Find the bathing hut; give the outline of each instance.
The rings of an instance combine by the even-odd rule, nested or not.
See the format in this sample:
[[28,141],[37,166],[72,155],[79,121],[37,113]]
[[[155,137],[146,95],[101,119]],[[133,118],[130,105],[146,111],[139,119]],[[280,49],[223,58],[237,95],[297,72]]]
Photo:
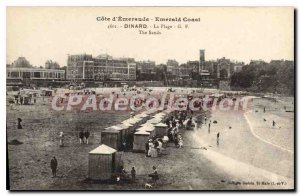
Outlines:
[[147,121],[147,123],[150,123],[154,125],[160,123],[162,121],[161,117],[155,117],[157,118],[153,118]]
[[116,150],[104,144],[101,145],[95,149],[89,152],[88,171],[88,175],[89,179],[96,180],[107,180],[111,179],[113,173],[115,173],[117,169],[117,165],[119,165],[116,160]]
[[147,123],[149,124],[143,124],[145,125],[135,130],[138,131],[149,132],[150,133],[150,137],[154,136],[156,134],[155,129],[155,127],[151,124]]
[[130,124],[131,126],[131,127],[130,131],[134,131],[136,129],[137,125],[136,124],[136,120],[132,118],[128,118],[130,119],[127,119],[123,121],[122,120],[122,124]]
[[150,116],[145,113],[142,113],[138,114],[134,117],[141,118],[140,124],[141,122],[141,124],[146,122],[146,121],[150,119]]
[[126,120],[127,121],[123,121],[122,124],[123,127],[129,127],[125,130],[127,130],[125,133],[125,134],[123,138],[124,138],[122,142],[122,143],[126,143],[125,146],[122,146],[126,149],[132,149],[133,145],[134,135],[135,130],[137,125],[134,125],[130,123]]
[[145,152],[145,144],[150,137],[150,133],[149,132],[141,131],[137,131],[139,132],[135,132],[134,134],[133,151],[138,152]]
[[131,127],[131,131],[133,126],[130,124],[125,123],[123,124],[119,124],[106,128],[107,129],[112,128],[116,130],[120,131],[120,141],[121,145],[124,139],[125,139],[126,135],[128,135],[129,130]]
[[101,132],[101,144],[104,144],[115,149],[120,150],[122,146],[121,133],[118,129],[118,128],[109,127],[107,128]]
[[161,137],[166,136],[168,135],[168,131],[167,126],[168,128],[167,124],[163,123],[159,123],[153,126],[155,127],[155,132],[157,136],[158,137],[163,138]]

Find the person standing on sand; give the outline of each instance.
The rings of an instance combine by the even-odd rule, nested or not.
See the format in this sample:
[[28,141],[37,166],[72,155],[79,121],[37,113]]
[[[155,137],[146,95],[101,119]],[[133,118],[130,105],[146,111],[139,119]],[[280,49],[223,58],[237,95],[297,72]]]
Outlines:
[[218,131],[217,136],[217,146],[219,146],[219,141],[220,133]]
[[60,147],[63,147],[64,145],[64,133],[62,132],[61,131],[59,136],[60,142]]
[[149,139],[145,144],[145,151],[146,157],[149,157],[148,153],[149,151]]
[[274,120],[273,119],[272,126],[273,124],[273,128],[274,128],[276,124]]
[[54,155],[53,158],[51,160],[50,167],[51,165],[52,174],[53,176],[51,177],[56,177],[57,167],[58,164],[56,159]]
[[134,166],[133,165],[131,172],[132,181],[135,181],[136,179],[136,171]]
[[210,129],[211,123],[209,121],[208,128],[208,132],[210,135]]
[[88,143],[88,139],[90,135],[89,131],[87,129],[84,133],[85,141],[87,145]]
[[21,124],[22,120],[23,119],[19,118],[17,120],[17,127],[18,129],[22,129],[22,125]]

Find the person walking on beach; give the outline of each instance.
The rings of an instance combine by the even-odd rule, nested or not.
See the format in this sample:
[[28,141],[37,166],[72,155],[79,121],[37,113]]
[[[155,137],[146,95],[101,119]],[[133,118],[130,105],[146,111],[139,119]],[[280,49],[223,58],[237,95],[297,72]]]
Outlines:
[[83,142],[84,136],[84,132],[81,130],[79,133],[79,139],[81,145]]
[[208,132],[210,135],[210,129],[211,123],[209,121],[208,128]]
[[64,133],[62,132],[61,131],[59,136],[60,142],[60,147],[63,147],[64,145]]
[[22,125],[21,124],[22,120],[23,119],[19,118],[17,120],[17,127],[18,129],[22,129]]
[[272,126],[273,124],[273,129],[276,125],[276,124],[274,120],[273,119]]
[[58,162],[57,164],[57,160],[54,155],[53,158],[52,157],[50,165],[51,167],[52,173],[52,177],[56,177],[57,168]]
[[219,141],[220,133],[218,131],[217,136],[217,146],[219,146]]
[[134,166],[133,165],[131,172],[132,181],[135,181],[136,179],[136,171]]
[[88,144],[88,139],[90,135],[89,131],[87,129],[84,133],[85,141],[86,144]]

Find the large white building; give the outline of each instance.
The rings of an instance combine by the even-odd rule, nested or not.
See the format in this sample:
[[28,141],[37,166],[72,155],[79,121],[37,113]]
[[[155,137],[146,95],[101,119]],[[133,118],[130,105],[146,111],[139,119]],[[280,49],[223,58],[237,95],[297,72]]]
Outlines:
[[27,79],[46,80],[65,80],[65,70],[53,69],[33,68],[28,68],[22,67],[18,68],[14,67],[12,68],[6,68],[6,78],[9,79],[22,79],[20,80]]
[[96,57],[92,57],[92,55],[82,54],[80,55],[71,55],[68,57],[67,76],[67,80],[93,80],[98,81],[110,79],[108,80],[136,80],[136,64],[133,58],[114,58],[108,55],[100,55]]

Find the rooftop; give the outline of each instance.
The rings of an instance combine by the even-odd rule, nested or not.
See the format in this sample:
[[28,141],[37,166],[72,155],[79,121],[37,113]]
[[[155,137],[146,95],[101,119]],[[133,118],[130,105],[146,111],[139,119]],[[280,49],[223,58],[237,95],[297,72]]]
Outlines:
[[88,153],[91,154],[112,154],[118,151],[116,150],[115,149],[108,146],[104,144],[103,144],[93,150]]

